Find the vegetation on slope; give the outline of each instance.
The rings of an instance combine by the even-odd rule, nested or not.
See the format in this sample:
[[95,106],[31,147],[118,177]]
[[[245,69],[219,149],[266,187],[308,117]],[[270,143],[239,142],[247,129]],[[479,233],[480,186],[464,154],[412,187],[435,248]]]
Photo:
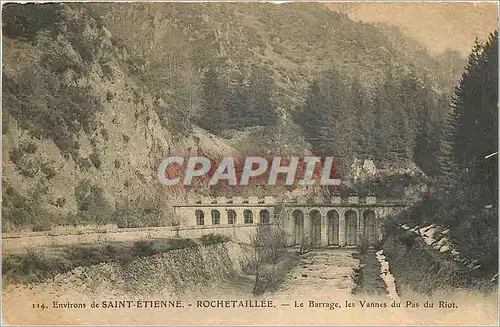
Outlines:
[[450,234],[461,255],[466,258],[476,260],[483,272],[498,272],[498,31],[494,31],[486,43],[477,43],[470,54],[467,67],[458,84],[451,102],[452,111],[449,116],[444,131],[439,154],[439,168],[434,189],[423,202],[415,206],[402,217],[402,222],[412,225],[420,225],[425,222],[440,225],[450,229]]
[[[154,181],[158,160],[176,151],[208,155],[208,143],[193,135],[197,124],[217,135],[243,153],[294,154],[310,150],[334,156],[342,176],[348,176],[349,161],[354,157],[370,156],[387,162],[396,158],[404,164],[414,158],[421,167],[431,174],[434,155],[421,155],[435,152],[433,140],[438,133],[443,111],[442,100],[450,86],[442,81],[452,81],[449,72],[455,71],[459,61],[431,57],[420,44],[403,36],[397,29],[351,21],[348,17],[316,4],[148,3],[127,4],[123,3],[94,4],[9,4],[3,7],[4,55],[3,100],[4,165],[3,230],[49,229],[52,225],[117,223],[129,227],[166,225],[173,222],[165,194]],[[168,189],[168,200],[186,197],[185,191]],[[401,95],[410,91],[424,103],[405,102]],[[224,190],[196,188],[213,194]],[[305,125],[315,120],[321,128]],[[387,126],[371,125],[383,121]]]
[[123,129],[124,120],[118,120],[121,113],[140,131],[151,116],[148,110],[154,95],[148,94],[126,73],[135,67],[122,59],[127,52],[113,43],[107,30],[100,20],[92,18],[83,7],[72,9],[63,4],[29,5],[7,4],[3,11],[3,109],[4,168],[3,189],[3,231],[23,229],[46,230],[56,225],[101,224],[113,222],[130,227],[163,225],[169,223],[167,203],[158,203],[158,187],[146,186],[152,192],[137,192],[137,187],[146,183],[145,168],[155,170],[154,161],[163,158],[153,143],[163,135],[147,135],[153,142],[148,160],[130,163],[129,153],[139,156],[144,146],[138,151],[133,138],[134,129]]
[[[240,130],[263,125],[261,133],[268,142],[253,151],[275,152],[296,140],[312,143],[314,151],[327,151],[338,158],[339,166],[353,156],[372,156],[378,159],[393,159],[397,156],[412,160],[415,146],[420,153],[436,152],[429,144],[440,134],[439,126],[447,110],[446,95],[455,82],[462,64],[453,51],[435,58],[430,56],[421,44],[404,36],[397,28],[352,22],[346,15],[331,11],[321,5],[303,4],[218,4],[169,4],[101,5],[96,9],[115,35],[138,52],[147,63],[161,70],[169,70],[170,75],[193,69],[202,73],[197,76],[189,75],[193,80],[186,90],[201,97],[191,109],[194,122],[218,135],[231,135],[224,130]],[[313,127],[304,126],[304,132],[286,136],[279,141],[271,137],[282,111],[289,114],[299,111],[294,123],[310,123]],[[319,98],[319,105],[325,108],[334,107],[321,115],[311,102],[313,84],[328,90],[331,99]],[[186,52],[186,57],[174,59],[180,64],[172,66],[170,62],[179,48]],[[426,161],[417,153],[418,164],[429,170],[436,164]],[[168,84],[168,89],[176,89],[177,81],[167,81],[162,73],[160,82]],[[150,34],[150,26],[161,27],[167,32]],[[316,143],[333,143],[327,149]],[[332,79],[349,81],[333,85]],[[130,20],[137,21],[138,26],[129,25]],[[326,126],[322,128],[316,128],[319,121]],[[378,119],[379,125],[367,126]],[[294,129],[292,121],[288,120],[287,125]],[[352,148],[353,143],[365,149]]]
[[148,257],[179,249],[194,248],[201,246],[209,246],[228,242],[229,238],[217,234],[205,235],[200,240],[182,239],[165,239],[143,240],[132,242],[120,242],[97,245],[90,245],[86,244],[39,249],[30,248],[21,254],[10,254],[3,256],[2,265],[2,274],[6,283],[38,283],[52,278],[58,274],[62,274],[79,267],[85,267],[110,262],[115,262],[126,267],[131,261],[139,257]]

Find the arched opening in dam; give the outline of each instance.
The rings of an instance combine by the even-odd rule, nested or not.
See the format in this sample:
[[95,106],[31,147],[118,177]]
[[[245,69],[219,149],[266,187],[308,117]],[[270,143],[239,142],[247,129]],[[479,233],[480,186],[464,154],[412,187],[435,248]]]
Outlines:
[[319,211],[317,210],[313,210],[309,213],[310,223],[310,231],[311,243],[312,247],[320,247],[321,245],[321,215]]
[[346,223],[345,234],[346,245],[349,246],[353,246],[357,244],[357,215],[355,211],[353,210],[348,210],[345,214],[345,219]]
[[339,215],[337,211],[333,210],[327,212],[327,229],[328,241],[328,245],[333,246],[339,246]]
[[304,234],[304,215],[302,211],[298,210],[294,210],[292,214],[293,219],[294,223],[294,244],[297,245],[301,244],[303,240]]

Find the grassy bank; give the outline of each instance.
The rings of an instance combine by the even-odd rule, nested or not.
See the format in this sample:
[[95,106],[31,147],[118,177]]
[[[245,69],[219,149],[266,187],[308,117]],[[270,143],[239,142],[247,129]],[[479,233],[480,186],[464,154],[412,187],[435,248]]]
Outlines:
[[4,284],[20,283],[25,284],[38,283],[52,278],[58,274],[65,273],[79,267],[84,267],[109,262],[116,262],[123,266],[127,265],[136,258],[147,257],[175,250],[222,243],[229,240],[223,236],[210,234],[196,240],[186,239],[166,239],[140,240],[133,242],[118,242],[105,244],[81,245],[40,248],[28,248],[24,253],[4,255],[2,259],[2,275]]
[[360,260],[360,266],[354,270],[355,275],[354,280],[357,286],[352,290],[352,294],[357,295],[361,294],[378,295],[388,295],[387,286],[380,276],[380,270],[381,266],[376,257],[376,249],[369,249],[360,253],[356,253],[352,256]]
[[431,247],[425,244],[420,238],[413,235],[402,229],[398,229],[387,236],[383,246],[383,249],[391,265],[391,271],[396,279],[396,285],[400,296],[405,291],[416,292],[422,294],[430,295],[440,291],[454,291],[458,289],[475,290],[486,293],[497,289],[497,284],[492,278],[493,274],[486,271],[475,270],[453,260],[446,254],[435,250]]

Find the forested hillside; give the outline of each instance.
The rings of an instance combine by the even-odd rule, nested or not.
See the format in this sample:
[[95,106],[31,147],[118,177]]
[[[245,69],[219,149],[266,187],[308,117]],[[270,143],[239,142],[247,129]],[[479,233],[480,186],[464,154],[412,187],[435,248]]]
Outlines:
[[[220,190],[202,187],[163,189],[156,182],[156,169],[162,158],[173,153],[206,155],[215,158],[228,154],[302,154],[311,151],[333,156],[340,176],[348,181],[353,158],[373,158],[380,167],[398,168],[418,165],[427,175],[438,178],[441,129],[449,110],[449,97],[466,62],[451,51],[435,57],[429,55],[424,47],[394,27],[356,22],[319,4],[153,3],[87,3],[81,4],[7,5],[3,6],[3,226],[4,230],[47,229],[54,225],[119,222],[120,226],[168,225],[174,223],[170,209],[172,202],[196,195],[214,194]],[[261,195],[262,188],[243,192]]]
[[436,173],[436,186],[426,199],[407,213],[405,217],[407,224],[419,225],[425,222],[444,226],[451,230],[451,237],[465,257],[472,258],[482,271],[498,272],[498,31],[494,31],[486,42],[477,42],[468,58],[468,63],[451,99],[451,112],[448,116],[443,131],[438,159],[439,164]]
[[[245,130],[248,136],[268,141],[255,143],[260,146],[250,150],[275,153],[285,148],[289,151],[301,152],[310,144],[313,151],[333,153],[337,158],[337,164],[346,175],[353,157],[368,157],[396,165],[413,160],[426,171],[433,172],[441,123],[448,110],[448,98],[464,64],[452,50],[432,58],[421,44],[404,36],[396,27],[352,22],[346,15],[331,11],[323,6],[297,3],[284,5],[260,4],[207,4],[192,6],[177,4],[133,5],[103,5],[95,9],[114,35],[133,48],[157,75],[147,77],[157,85],[168,85],[170,91],[180,85],[182,95],[172,97],[183,103],[186,95],[189,99],[189,114],[194,122],[215,134],[230,138]],[[293,133],[278,136],[275,127],[282,119]],[[161,32],[151,32],[151,26],[161,28]],[[301,127],[302,133],[298,133],[292,121]],[[139,26],[129,25],[129,21],[140,21]],[[178,104],[178,108],[185,112],[186,105]],[[321,114],[318,105],[328,109]],[[232,144],[241,149],[241,144],[236,141]]]

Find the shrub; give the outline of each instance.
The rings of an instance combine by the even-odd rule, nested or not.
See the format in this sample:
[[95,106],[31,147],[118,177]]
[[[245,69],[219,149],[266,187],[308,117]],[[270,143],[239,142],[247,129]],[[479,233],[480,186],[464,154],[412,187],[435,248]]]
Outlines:
[[200,240],[203,245],[210,245],[223,243],[229,241],[229,238],[226,236],[218,234],[214,234],[210,233],[212,234],[204,235],[200,238]]
[[106,78],[112,78],[113,76],[113,70],[109,64],[102,64],[101,67],[103,73],[103,77]]
[[153,246],[153,241],[141,240],[134,242],[133,248],[132,250],[134,254],[135,255],[141,257],[147,256],[151,256],[157,254]]
[[101,134],[104,140],[107,141],[108,141],[109,138],[108,131],[104,128],[101,129]]
[[384,225],[384,229],[386,233],[387,234],[393,234],[397,232],[399,227],[398,226],[398,222],[396,218],[391,216],[392,217],[388,217],[383,223]]
[[110,257],[106,255],[105,248],[98,246],[76,246],[70,247],[67,251],[68,256],[69,260],[74,263],[75,266],[85,266],[97,264],[105,261]]
[[60,83],[60,73],[52,70],[52,68],[42,68],[35,63],[31,63],[16,75],[5,74],[3,81],[4,114],[17,120],[21,128],[27,130],[36,138],[44,137],[53,140],[63,154],[73,154],[76,147],[74,136],[82,129],[86,132],[90,132],[96,127],[95,114],[102,111],[102,105],[92,94],[90,87],[79,87]]
[[197,243],[190,239],[186,239],[178,238],[180,239],[152,240],[141,240],[134,242],[132,252],[135,256],[142,257],[155,255],[173,250],[191,248],[198,247]]
[[23,157],[24,154],[23,153],[19,148],[14,148],[9,151],[9,157],[12,162],[17,166],[21,166],[21,161]]
[[63,271],[67,271],[73,268],[72,263],[62,258],[49,257],[38,249],[26,249],[26,254],[16,257],[12,257],[2,262],[7,266],[2,267],[2,274],[7,276],[20,282],[28,283],[38,283],[50,278]]
[[47,193],[47,188],[42,185],[37,186],[27,195],[19,194],[5,179],[2,181],[3,189],[2,218],[4,223],[2,227],[10,225],[5,222],[9,222],[11,226],[22,227],[31,227],[44,224],[42,222],[48,219],[48,215],[43,206],[42,196]]
[[129,247],[124,247],[111,244],[105,244],[107,245],[85,246],[73,246],[66,249],[65,254],[69,261],[73,262],[75,266],[87,266],[97,264],[104,262],[111,262],[115,261],[120,263],[125,264],[133,260],[134,256]]
[[24,164],[19,167],[19,173],[24,176],[28,178],[34,178],[36,175],[38,171],[38,167],[36,167],[36,165],[33,160],[29,160]]
[[94,152],[90,154],[89,157],[90,163],[91,161],[95,168],[99,169],[101,165],[101,161],[98,153]]
[[363,254],[367,252],[369,245],[368,241],[366,237],[360,237],[358,234],[359,239],[358,246],[357,244],[357,249],[360,254]]
[[44,219],[44,220],[41,221],[34,224],[36,225],[33,226],[33,230],[34,232],[41,231],[50,231],[52,227],[52,225],[50,221]]
[[80,223],[96,223],[103,224],[109,222],[111,218],[111,209],[104,195],[104,191],[101,187],[91,184],[87,181],[80,181],[75,188],[75,198],[77,203],[78,213],[78,218]]
[[[118,223],[120,227],[135,227],[156,226],[154,227],[165,226],[168,224],[169,210],[166,206],[162,198],[162,194],[158,192],[147,195],[143,194],[136,198],[129,197],[125,200],[124,198],[116,203],[114,214],[113,212],[114,221]],[[124,181],[124,186],[129,187],[132,183],[128,181]]]
[[50,270],[50,263],[47,257],[41,252],[35,249],[27,249],[26,255],[22,258],[20,269],[21,267],[21,272],[27,275],[30,274],[39,275],[43,275],[46,271]]
[[402,243],[408,248],[410,248],[414,245],[416,236],[406,232],[404,232],[399,238]]
[[168,243],[171,250],[172,249],[176,249],[193,248],[198,247],[198,244],[194,241],[190,239],[186,239],[181,238],[177,239],[169,239]]
[[383,240],[381,241],[377,240],[374,245],[373,245],[376,251],[382,250],[383,248],[384,241]]
[[37,148],[36,144],[33,142],[29,141],[29,142],[22,144],[22,149],[23,147],[24,151],[30,154],[32,154],[36,152]]
[[48,162],[42,161],[40,165],[40,169],[42,173],[46,176],[47,180],[49,180],[55,176],[56,174],[55,168],[51,166]]
[[114,97],[114,95],[111,91],[107,91],[106,96],[106,100],[109,104],[111,102]]
[[51,30],[55,28],[56,22],[59,18],[61,13],[61,4],[8,4],[2,7],[3,28],[3,32],[5,36],[13,38],[25,38],[32,41],[34,41],[38,31],[46,29]]

